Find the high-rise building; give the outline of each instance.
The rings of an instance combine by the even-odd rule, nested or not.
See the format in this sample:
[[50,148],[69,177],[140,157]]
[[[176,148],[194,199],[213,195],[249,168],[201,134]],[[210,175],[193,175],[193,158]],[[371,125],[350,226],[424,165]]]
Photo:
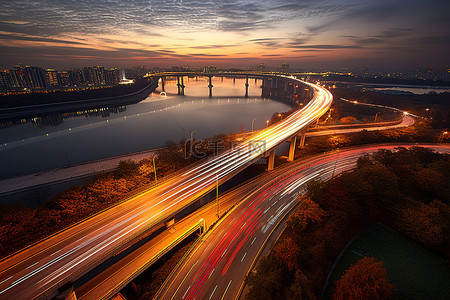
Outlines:
[[57,73],[55,69],[46,69],[45,72],[46,78],[46,82],[48,87],[53,87],[58,86],[58,84]]
[[57,74],[58,85],[62,87],[68,86],[72,85],[70,83],[69,75],[67,71],[58,71]]
[[106,69],[106,84],[112,84],[119,83],[120,81],[120,70],[116,68]]
[[24,78],[26,83],[26,87],[29,88],[46,88],[45,72],[42,68],[26,66],[24,69]]
[[86,83],[86,82],[83,71],[79,69],[73,69],[68,71],[69,77],[70,85],[74,86],[78,86],[85,85]]
[[19,87],[20,87],[24,88],[28,86],[27,85],[25,81],[25,75],[24,68],[21,66],[23,65],[15,65],[14,68],[14,72],[15,76],[17,79]]
[[6,70],[7,69],[0,71],[0,87],[4,88],[2,89],[12,88],[16,88],[20,87],[20,86],[14,71]]
[[95,66],[94,68],[93,66],[94,80],[94,84],[97,85],[105,85],[106,83],[105,68],[100,66]]
[[83,70],[84,77],[85,79],[85,83],[88,85],[94,85],[94,73],[92,67],[84,67]]

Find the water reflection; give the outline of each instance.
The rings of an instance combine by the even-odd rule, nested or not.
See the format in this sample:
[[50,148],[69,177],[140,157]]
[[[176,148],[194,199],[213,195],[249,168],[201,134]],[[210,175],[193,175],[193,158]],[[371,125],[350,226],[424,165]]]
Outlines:
[[57,126],[63,123],[67,119],[81,117],[89,118],[90,117],[99,117],[103,119],[109,117],[110,117],[111,113],[116,114],[121,113],[126,111],[126,106],[120,106],[116,107],[103,107],[64,113],[56,113],[48,115],[43,115],[35,117],[29,118],[19,118],[3,121],[0,122],[0,128],[6,128],[10,127],[29,123],[36,126],[41,129],[44,129],[49,126]]
[[186,96],[176,96],[177,88],[175,81],[166,81],[166,96],[160,94],[161,88],[144,100],[135,104],[114,108],[108,107],[15,120],[4,124],[0,130],[0,160],[2,164],[0,171],[0,178],[9,177],[53,168],[57,168],[103,158],[160,147],[168,140],[178,141],[183,138],[188,138],[191,131],[196,130],[196,138],[207,138],[220,134],[250,130],[252,120],[257,119],[254,123],[255,128],[262,128],[273,113],[290,110],[287,105],[261,98],[260,82],[251,79],[249,89],[249,98],[244,98],[245,90],[245,79],[229,79],[213,78],[213,99],[208,98],[209,92],[206,79],[185,78]]

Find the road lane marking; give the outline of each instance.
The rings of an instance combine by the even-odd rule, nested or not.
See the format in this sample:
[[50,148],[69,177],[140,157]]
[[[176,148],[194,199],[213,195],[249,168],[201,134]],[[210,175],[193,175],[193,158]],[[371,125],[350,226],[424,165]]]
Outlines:
[[210,297],[208,298],[211,299],[214,293],[217,288],[217,285],[216,285]]
[[247,253],[247,251],[243,256],[241,260],[242,263],[244,259]]
[[182,298],[183,299],[184,299],[187,293],[191,287],[191,285],[190,285],[184,294]]
[[255,237],[252,242],[251,244],[253,245],[254,241],[255,243],[256,238],[257,237]]
[[215,269],[213,269],[208,277],[208,280],[210,278]]
[[226,253],[228,249],[225,249],[221,256],[222,257],[223,257],[225,253]]
[[9,280],[14,276],[10,276],[10,277],[0,282],[0,285]]
[[31,268],[39,263],[39,261],[27,267],[26,269],[30,269]]
[[224,299],[225,295],[226,294],[229,287],[232,281],[231,279],[229,283],[230,284],[228,284],[226,289],[221,299],[222,300]]
[[51,256],[52,256],[60,252],[61,251],[63,250],[61,249],[51,254]]

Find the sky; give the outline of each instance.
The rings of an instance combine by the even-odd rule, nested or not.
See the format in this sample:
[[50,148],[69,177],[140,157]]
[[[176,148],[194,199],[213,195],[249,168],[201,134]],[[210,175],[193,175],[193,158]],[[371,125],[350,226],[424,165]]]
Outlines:
[[1,0],[0,5],[0,68],[9,68],[18,63],[43,67],[66,68],[90,65],[114,66],[121,67],[143,65],[150,67],[193,66],[215,65],[219,67],[245,68],[261,64],[273,67],[287,62],[292,69],[313,68],[319,69],[348,68],[366,66],[377,68],[406,70],[415,68],[419,65],[438,67],[449,65],[450,41],[450,0],[237,0],[151,0],[147,1],[81,0]]

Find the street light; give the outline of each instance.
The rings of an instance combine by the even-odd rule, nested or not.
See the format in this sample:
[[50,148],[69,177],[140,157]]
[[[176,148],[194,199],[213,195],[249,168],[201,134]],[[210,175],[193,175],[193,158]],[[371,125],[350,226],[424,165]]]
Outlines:
[[448,133],[448,131],[443,131],[445,132],[442,132],[440,137],[438,141],[438,143],[441,143],[444,139],[444,138]]
[[155,155],[153,155],[153,160],[152,158],[153,161],[154,173],[155,179],[156,184],[157,182],[157,176],[155,162]]
[[190,137],[191,135],[190,141],[191,139],[191,145],[193,145],[193,133],[197,132],[196,131],[192,131]]
[[253,128],[254,122],[256,119],[257,118],[253,119],[251,123],[251,126],[252,130],[251,128],[252,132],[254,129],[253,130],[254,126]]
[[266,122],[266,126],[267,128],[269,124],[269,120],[267,120]]
[[377,117],[380,112],[378,112],[375,116],[374,123],[378,122],[377,121]]
[[216,194],[217,210],[217,217],[220,218],[219,211],[219,202],[218,193],[219,195],[218,186],[219,186],[218,183],[218,175],[216,172]]

